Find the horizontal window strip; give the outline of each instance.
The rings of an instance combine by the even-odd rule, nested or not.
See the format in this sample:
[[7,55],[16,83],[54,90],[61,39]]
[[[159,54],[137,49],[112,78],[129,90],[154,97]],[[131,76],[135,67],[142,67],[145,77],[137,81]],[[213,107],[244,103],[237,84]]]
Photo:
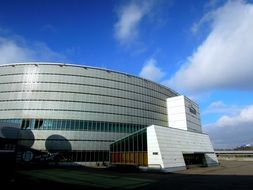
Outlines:
[[140,108],[136,107],[129,106],[125,106],[117,104],[102,103],[98,102],[79,101],[69,100],[58,100],[42,99],[11,99],[9,100],[0,100],[0,102],[15,102],[13,101],[18,102],[27,101],[31,102],[32,101],[40,102],[38,101],[55,102],[64,102],[81,103],[86,103],[100,105],[105,105],[117,107],[128,108],[134,109],[142,111],[142,110],[154,113],[157,113],[162,114],[166,116],[166,112],[162,112],[156,111],[149,109]]
[[[168,94],[164,93],[160,91],[158,91],[152,88],[140,85],[137,84],[124,81],[117,80],[113,79],[110,79],[102,77],[96,77],[92,76],[71,74],[55,73],[32,73],[34,75],[49,75],[62,76],[79,77],[84,78],[88,78],[104,80],[116,82],[120,83],[127,84],[140,87],[143,88],[148,89],[152,91],[157,92],[166,96],[175,96],[179,95],[179,94],[168,88],[162,87],[161,86],[154,83],[152,83],[150,84],[156,85],[160,88],[163,88],[169,92]],[[25,75],[29,75],[30,73],[10,73],[8,74],[4,74],[0,75],[0,77],[3,76],[12,76]],[[150,83],[149,81],[145,81],[145,82],[149,82]],[[130,77],[132,77],[131,75]]]
[[114,140],[99,140],[83,139],[51,139],[49,135],[49,138],[45,139],[36,139],[38,138],[33,139],[25,138],[20,138],[16,140],[23,141],[76,141],[74,142],[78,141],[85,142],[83,141],[92,142],[114,142]]
[[165,122],[167,122],[167,120],[156,119],[148,117],[132,115],[128,114],[123,114],[107,112],[99,112],[93,111],[77,110],[73,110],[69,109],[71,110],[59,109],[27,109],[23,108],[25,109],[0,109],[0,111],[30,111],[28,110],[33,111],[54,111],[71,112],[76,112],[93,113],[102,114],[115,115],[126,116],[133,117],[141,119],[141,118],[144,119],[150,119],[154,121]]
[[[98,136],[102,133],[106,133],[108,132],[113,133],[117,133],[117,134],[121,133],[125,134],[134,132],[147,127],[147,125],[129,123],[111,122],[105,121],[83,120],[76,120],[56,119],[52,119],[24,118],[20,119],[15,118],[11,119],[0,119],[0,126],[3,127],[15,127],[17,130],[20,129],[25,132],[27,129],[29,133],[30,130],[35,131],[47,130],[50,131],[54,130],[67,131],[79,131],[92,132],[93,135],[98,135]],[[25,137],[27,136],[26,134]]]
[[[17,92],[15,93],[20,92],[40,92],[47,93],[45,92],[54,93],[64,93],[75,94],[90,95],[101,96],[115,98],[123,99],[128,100],[136,101],[145,103],[160,107],[167,108],[166,106],[158,105],[159,104],[154,104],[154,103],[141,100],[137,100],[132,98],[128,98],[116,96],[110,95],[101,94],[93,93],[80,92],[70,91],[57,91],[53,90],[55,91],[47,90],[12,90],[10,91],[0,91],[0,93],[12,93]],[[162,101],[165,102],[165,100]]]

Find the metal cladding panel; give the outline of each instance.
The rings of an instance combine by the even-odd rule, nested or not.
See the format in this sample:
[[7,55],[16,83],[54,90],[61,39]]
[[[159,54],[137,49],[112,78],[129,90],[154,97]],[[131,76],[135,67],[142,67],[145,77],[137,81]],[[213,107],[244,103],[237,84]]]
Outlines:
[[33,63],[13,64],[0,66],[0,119],[23,118],[36,118],[69,119],[92,120],[115,122],[130,123],[145,125],[155,124],[165,126],[167,122],[166,98],[178,95],[176,93],[166,88],[152,82],[136,77],[129,75],[103,69],[60,64],[49,64],[51,63],[42,64],[35,62]]
[[[151,126],[147,128],[147,132],[148,138],[157,139],[156,144],[151,146],[156,146],[157,153],[159,150],[162,160],[156,160],[157,164],[160,164],[165,169],[170,169],[170,171],[182,170],[186,167],[183,156],[183,153],[204,153],[207,158],[206,160],[208,165],[217,165],[218,161],[213,149],[213,147],[209,138],[208,135],[200,133],[191,132],[184,130],[158,126]],[[151,160],[151,164],[154,159],[150,157],[147,158]],[[150,155],[152,152],[147,153]]]
[[189,131],[193,131],[202,132],[200,116],[199,108],[198,105],[189,99],[185,97],[185,110],[186,114],[187,126]]

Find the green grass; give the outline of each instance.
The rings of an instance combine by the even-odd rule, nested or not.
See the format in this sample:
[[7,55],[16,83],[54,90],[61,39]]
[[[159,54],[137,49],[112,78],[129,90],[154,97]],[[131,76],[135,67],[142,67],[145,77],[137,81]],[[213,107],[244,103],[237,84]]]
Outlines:
[[39,170],[21,171],[17,172],[19,173],[28,176],[30,180],[36,180],[41,179],[48,180],[54,182],[69,184],[74,185],[87,186],[103,188],[115,188],[130,189],[148,185],[155,182],[155,180],[146,179],[140,178],[136,178],[119,176],[108,174],[100,174],[83,171],[80,171],[68,169],[47,169],[45,170]]

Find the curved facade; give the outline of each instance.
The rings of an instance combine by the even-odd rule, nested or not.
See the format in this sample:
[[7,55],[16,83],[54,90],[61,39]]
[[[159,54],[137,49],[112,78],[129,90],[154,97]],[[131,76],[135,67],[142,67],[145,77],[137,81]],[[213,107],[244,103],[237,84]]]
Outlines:
[[35,64],[17,64],[1,66],[0,69],[0,119],[24,118],[85,120],[94,121],[103,121],[117,123],[122,123],[144,125],[149,125],[154,124],[163,126],[167,126],[167,119],[166,98],[171,97],[176,95],[176,93],[166,88],[147,80],[129,75],[107,70],[95,68],[60,64]]
[[[0,118],[1,126],[7,126],[12,125],[21,130],[19,138],[21,146],[31,148],[35,150],[54,152],[61,151],[65,155],[63,157],[73,161],[108,161],[109,153],[109,145],[116,140],[136,131],[151,125],[168,126],[168,120],[166,102],[167,98],[179,95],[171,90],[148,80],[130,75],[109,70],[75,65],[42,63],[34,63],[11,64],[0,66]],[[27,129],[32,130],[32,134],[27,134]]]

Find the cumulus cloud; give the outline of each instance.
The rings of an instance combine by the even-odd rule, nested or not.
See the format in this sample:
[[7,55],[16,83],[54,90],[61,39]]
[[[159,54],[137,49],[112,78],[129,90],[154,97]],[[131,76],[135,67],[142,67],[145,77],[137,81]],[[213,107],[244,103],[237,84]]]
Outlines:
[[208,124],[203,127],[204,131],[208,133],[211,139],[214,144],[214,147],[219,148],[233,148],[242,145],[246,144],[253,143],[253,105],[248,105],[241,109],[238,115],[231,116],[227,115],[224,115],[218,119],[215,123]]
[[32,51],[26,48],[23,48],[21,47],[13,41],[11,40],[0,37],[0,64],[2,64],[6,63],[23,61],[27,59],[30,60],[32,57]]
[[219,100],[219,101],[212,102],[207,108],[207,109],[203,111],[203,114],[211,114],[209,113],[216,114],[223,114],[234,115],[239,114],[242,108],[242,106],[234,105],[230,106],[232,105],[226,105],[223,101]]
[[237,116],[232,116],[234,117],[228,116],[222,116],[215,124],[215,126],[220,127],[234,126],[238,126],[249,123],[249,124],[253,124],[253,105],[251,105],[241,110],[240,114]]
[[145,1],[131,1],[126,4],[119,9],[118,14],[118,20],[114,26],[115,37],[121,44],[126,45],[127,45],[135,40],[138,36],[138,28],[140,23],[147,14],[149,14],[153,5],[153,1],[152,0],[149,0]]
[[139,75],[141,77],[157,82],[159,82],[165,74],[158,66],[157,68],[157,61],[155,59],[151,58],[152,59],[147,60],[144,65]]
[[59,53],[56,52],[49,48],[45,43],[41,42],[30,42],[19,36],[15,35],[7,35],[3,34],[1,35],[2,30],[0,33],[0,64],[3,64],[15,62],[39,61],[61,61],[65,60],[65,57]]
[[[208,13],[200,20],[200,25],[207,21],[210,26],[210,32],[204,41],[188,59],[186,62],[167,83],[168,85],[181,88],[180,90],[184,90],[190,92],[198,92],[215,89],[230,89],[253,90],[253,44],[252,42],[253,38],[253,5],[244,1],[228,1],[227,3],[213,11]],[[198,24],[193,27],[193,30],[197,30],[199,26]]]

